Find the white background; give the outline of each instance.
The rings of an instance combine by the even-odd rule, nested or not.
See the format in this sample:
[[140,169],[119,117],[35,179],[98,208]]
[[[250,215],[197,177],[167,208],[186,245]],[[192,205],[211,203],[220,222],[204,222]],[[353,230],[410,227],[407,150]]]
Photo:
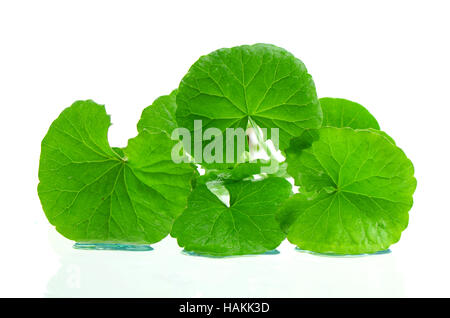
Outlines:
[[[180,1],[17,1],[0,1],[0,123],[2,147],[0,159],[0,296],[151,296],[155,297],[262,296],[274,297],[307,296],[407,296],[449,296],[450,273],[449,141],[450,8],[448,1]],[[259,42],[272,43],[287,49],[303,61],[314,78],[319,96],[342,97],[359,102],[368,108],[414,163],[418,182],[409,226],[390,254],[357,258],[331,258],[298,253],[286,240],[279,249],[280,255],[214,259],[182,255],[174,239],[168,238],[155,245],[152,252],[79,251],[71,248],[73,243],[60,236],[48,223],[41,208],[36,189],[41,141],[52,121],[75,100],[89,98],[106,105],[113,122],[109,135],[112,146],[125,146],[128,138],[136,135],[136,124],[143,108],[151,104],[155,98],[174,89],[193,62],[202,55],[219,48]]]

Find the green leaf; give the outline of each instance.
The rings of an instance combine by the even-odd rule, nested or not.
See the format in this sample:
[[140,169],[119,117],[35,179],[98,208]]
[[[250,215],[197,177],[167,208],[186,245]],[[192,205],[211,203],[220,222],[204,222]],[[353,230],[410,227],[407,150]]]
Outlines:
[[224,185],[228,189],[230,196],[230,207],[226,205],[204,185],[198,185],[194,190],[188,200],[188,207],[179,218],[175,221],[171,235],[177,239],[179,245],[187,250],[202,254],[220,256],[251,254],[258,254],[275,249],[281,243],[285,236],[275,218],[275,213],[280,204],[291,195],[291,184],[283,178],[268,178],[257,181],[241,181]]
[[39,173],[38,193],[46,216],[61,234],[70,239],[81,242],[153,243],[162,239],[170,232],[173,221],[185,208],[187,198],[191,190],[191,179],[195,170],[188,164],[174,164],[171,159],[171,149],[176,142],[163,133],[150,133],[147,129],[128,142],[128,146],[123,149],[111,148],[108,142],[107,133],[111,123],[104,107],[88,100],[75,102],[72,106],[64,110],[52,124],[42,143]]
[[319,99],[323,114],[323,120],[322,127],[328,126],[341,128],[344,127],[348,127],[356,129],[362,129],[371,128],[379,130],[380,127],[377,121],[366,108],[359,104],[345,99],[337,98],[327,98],[329,97]]
[[177,107],[176,102],[176,98],[177,90],[173,90],[170,95],[165,95],[160,97],[155,100],[151,106],[149,106],[143,110],[142,114],[137,126],[139,132],[141,132],[145,129],[151,132],[158,133],[163,132],[170,136],[175,128],[177,128],[176,115],[175,115]]
[[[348,128],[323,127],[320,131],[320,137],[310,148],[303,150],[297,158],[295,178],[297,183],[303,188],[303,193],[298,194],[288,200],[278,214],[278,218],[283,229],[288,232],[288,240],[303,249],[324,253],[351,254],[370,253],[386,249],[400,239],[401,232],[408,226],[408,212],[412,206],[416,182],[413,165],[400,148],[397,147],[381,134],[368,130],[355,130]],[[288,165],[294,160],[288,156]]]
[[[188,128],[193,134],[194,130],[194,120],[202,120],[202,131],[214,126],[224,133],[226,128],[241,128],[245,130],[251,118],[259,127],[268,129],[268,138],[271,138],[270,128],[279,128],[279,141],[280,149],[285,149],[289,144],[291,137],[300,136],[305,129],[320,127],[322,119],[321,109],[316,94],[314,82],[302,62],[284,49],[268,44],[254,44],[222,49],[213,52],[200,58],[190,69],[180,84],[176,100],[178,107],[176,114],[178,126]],[[205,141],[202,149],[211,142]]]

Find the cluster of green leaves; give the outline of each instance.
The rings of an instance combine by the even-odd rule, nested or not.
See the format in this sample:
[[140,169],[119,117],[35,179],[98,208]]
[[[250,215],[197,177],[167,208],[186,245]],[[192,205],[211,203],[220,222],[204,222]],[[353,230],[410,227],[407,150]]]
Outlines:
[[[400,239],[401,232],[406,228],[416,183],[412,164],[390,136],[381,131],[377,121],[362,105],[342,99],[328,98],[318,99],[314,83],[302,62],[284,49],[269,44],[255,44],[217,50],[202,57],[194,63],[175,91],[159,98],[143,111],[138,127],[138,135],[123,149],[110,147],[107,137],[110,120],[103,106],[90,101],[78,101],[61,113],[51,126],[42,143],[38,192],[44,210],[49,220],[63,236],[81,242],[113,242],[147,244],[157,242],[170,233],[185,250],[205,255],[224,256],[262,253],[275,249],[285,238],[303,249],[325,253],[354,254],[374,252],[385,249]],[[220,130],[224,139],[220,145],[226,147],[225,134],[226,128],[252,128],[260,138],[259,128],[267,128],[270,140],[270,128],[279,128],[279,148],[286,158],[286,162],[279,162],[263,139],[258,138],[258,145],[268,156],[269,160],[253,160],[249,145],[235,153],[235,160],[242,159],[239,163],[210,163],[196,157],[194,137],[182,153],[191,162],[173,163],[171,153],[178,141],[169,138],[176,127],[185,127],[193,135],[196,131],[195,120],[202,120],[201,131],[214,127]],[[292,176],[300,192],[293,195],[291,183],[285,179]],[[216,140],[201,140],[201,148],[210,147]]]

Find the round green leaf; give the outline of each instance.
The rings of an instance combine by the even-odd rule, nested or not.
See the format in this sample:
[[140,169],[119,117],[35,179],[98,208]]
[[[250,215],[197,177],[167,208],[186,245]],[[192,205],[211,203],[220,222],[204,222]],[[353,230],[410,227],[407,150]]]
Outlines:
[[250,254],[258,254],[275,249],[281,243],[285,236],[275,218],[275,214],[280,204],[291,195],[291,184],[283,178],[268,178],[258,181],[239,181],[234,183],[224,184],[230,195],[230,207],[226,205],[203,184],[197,185],[188,200],[188,207],[174,223],[171,235],[177,239],[179,245],[189,251],[207,255],[222,256]]
[[325,127],[319,130],[320,138],[309,148],[302,151],[295,159],[287,157],[289,166],[292,160],[296,160],[294,177],[302,192],[287,201],[278,216],[283,229],[288,232],[288,240],[303,249],[324,253],[352,254],[369,253],[386,249],[400,239],[401,232],[408,226],[408,212],[412,206],[416,182],[413,165],[400,148],[397,147],[381,134],[368,130],[354,130],[350,128]]
[[366,108],[359,104],[345,99],[337,98],[329,98],[328,97],[319,99],[323,114],[323,120],[322,127],[328,126],[341,128],[344,127],[348,127],[356,129],[365,129],[370,128],[379,130],[380,126],[375,118]]
[[107,133],[111,123],[104,107],[91,101],[78,101],[64,111],[52,124],[42,143],[39,171],[39,180],[38,193],[46,216],[61,234],[70,239],[81,242],[155,243],[165,237],[170,231],[173,221],[185,208],[187,198],[191,190],[191,179],[195,170],[188,164],[174,164],[171,159],[171,149],[175,143],[164,133],[152,133],[144,131],[130,141],[125,149],[111,148],[108,142]]
[[[246,45],[230,48],[220,49],[200,58],[190,69],[181,82],[178,90],[177,99],[178,108],[176,113],[178,125],[194,132],[194,120],[202,120],[202,127],[203,131],[211,127],[218,128],[224,133],[226,128],[240,128],[246,130],[249,120],[253,120],[259,127],[268,129],[267,137],[271,139],[270,128],[279,128],[279,149],[285,149],[289,144],[291,137],[299,136],[306,128],[320,128],[322,117],[321,110],[317,97],[314,82],[302,62],[284,49],[269,44],[256,44],[250,46]],[[211,142],[205,141],[202,149]]]

